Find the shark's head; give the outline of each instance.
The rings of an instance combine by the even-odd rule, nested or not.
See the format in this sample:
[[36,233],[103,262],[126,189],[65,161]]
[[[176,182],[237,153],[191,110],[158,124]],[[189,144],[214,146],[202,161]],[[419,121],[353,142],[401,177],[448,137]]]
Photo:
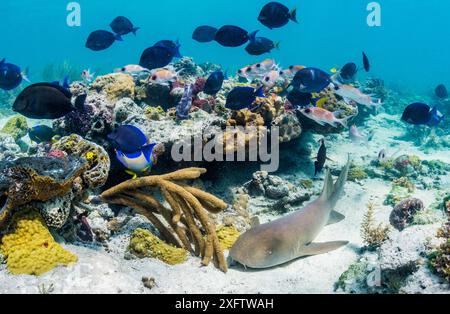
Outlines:
[[[275,236],[267,234],[268,237],[264,237],[264,232],[258,232],[260,228],[256,228],[241,236],[234,245],[230,251],[230,255],[232,259],[246,267],[257,269],[266,268],[278,265],[280,256],[280,249],[283,245],[283,241]],[[260,233],[256,237],[255,233]],[[266,238],[265,240],[261,241],[262,238]]]

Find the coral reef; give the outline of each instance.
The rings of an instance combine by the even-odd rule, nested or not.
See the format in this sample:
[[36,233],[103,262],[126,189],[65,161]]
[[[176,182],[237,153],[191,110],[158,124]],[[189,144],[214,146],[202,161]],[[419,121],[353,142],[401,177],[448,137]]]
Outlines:
[[3,161],[11,161],[26,156],[26,154],[22,152],[21,147],[17,144],[12,136],[6,134],[0,133],[0,160]]
[[361,227],[361,236],[365,243],[369,249],[373,249],[382,246],[383,242],[387,240],[389,235],[389,227],[380,223],[377,227],[375,224],[375,219],[374,217],[376,205],[373,203],[367,203],[367,211],[364,217]]
[[130,75],[118,73],[111,74],[97,77],[92,84],[92,88],[98,92],[106,95],[108,101],[113,103],[123,98],[134,98],[135,94],[135,84],[132,77]]
[[352,164],[352,165],[349,171],[348,178],[349,181],[357,182],[363,180],[367,179],[369,176],[363,167]]
[[51,150],[57,150],[62,151],[71,156],[76,156],[85,159],[88,165],[88,169],[81,175],[85,188],[95,188],[102,187],[107,181],[110,168],[110,159],[108,154],[103,148],[96,144],[88,141],[77,135],[73,135],[61,138],[60,140],[53,144]]
[[397,230],[401,231],[403,230],[414,221],[414,216],[418,213],[424,210],[424,205],[422,201],[418,199],[414,198],[409,198],[411,199],[406,199],[396,205],[390,216],[390,221],[391,225],[395,227]]
[[272,122],[272,127],[279,127],[280,136],[279,134],[280,143],[285,143],[293,141],[301,136],[303,130],[301,125],[298,119],[295,114],[290,113],[286,113],[279,116],[275,118]]
[[67,159],[47,158],[33,157],[35,158],[22,158],[12,162],[5,162],[0,165],[0,195],[2,195],[1,201],[0,218],[0,225],[5,223],[11,211],[29,203],[33,201],[47,202],[52,199],[63,196],[75,189],[82,189],[79,185],[79,178],[88,166],[85,161],[75,157],[71,157]]
[[[160,176],[151,176],[125,182],[101,194],[98,200],[113,204],[129,206],[148,218],[160,232],[162,237],[169,243],[202,257],[202,265],[208,265],[212,259],[218,268],[225,272],[227,271],[227,266],[217,234],[208,213],[218,213],[229,207],[226,203],[210,194],[196,188],[180,183],[181,181],[198,179],[207,170],[199,168],[189,168]],[[158,188],[170,206],[170,209],[166,207],[152,195],[144,191],[149,188]],[[169,226],[164,225],[156,215],[161,215]],[[198,224],[199,222],[207,236],[203,236]]]
[[449,218],[446,223],[439,232],[438,237],[444,240],[439,248],[435,251],[430,254],[429,259],[429,264],[434,271],[436,273],[450,283],[450,198],[446,198],[444,202]]
[[[253,174],[252,180],[244,184],[245,191],[252,199],[252,207],[261,208],[261,212],[268,212],[285,213],[294,210],[299,206],[310,199],[312,195],[311,191],[302,187],[295,186],[279,177],[271,175],[264,171],[260,171]],[[260,211],[255,209],[250,213],[255,214]]]
[[27,135],[28,131],[28,126],[26,118],[22,116],[13,116],[8,120],[4,126],[0,131],[2,133],[4,133],[9,135],[13,137],[13,138],[16,142],[20,140],[22,138]]
[[193,58],[189,57],[184,57],[174,63],[173,66],[176,71],[176,72],[180,74],[182,78],[184,78],[204,76],[205,74],[204,70],[194,62]]
[[386,199],[384,203],[386,205],[390,205],[395,206],[402,201],[406,199],[411,197],[412,193],[414,192],[416,188],[414,184],[407,178],[406,177],[402,177],[394,180],[392,184],[392,188]]
[[176,246],[169,245],[164,242],[151,233],[150,231],[142,229],[136,229],[133,233],[130,240],[130,244],[128,249],[130,253],[140,258],[155,258],[160,260],[170,265],[175,265],[180,264],[186,261],[188,253],[185,249],[174,247]]
[[13,216],[10,231],[1,238],[0,251],[5,257],[8,270],[15,275],[24,274],[39,276],[47,272],[60,265],[69,265],[77,261],[77,257],[64,249],[55,241],[48,230],[42,217],[35,211],[29,208],[25,208]]

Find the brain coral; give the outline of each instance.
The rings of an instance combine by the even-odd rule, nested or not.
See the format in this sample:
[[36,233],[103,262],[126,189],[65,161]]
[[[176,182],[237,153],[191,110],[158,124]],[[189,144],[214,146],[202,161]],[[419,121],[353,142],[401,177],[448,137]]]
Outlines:
[[47,272],[60,265],[67,265],[77,262],[77,257],[63,248],[55,241],[45,225],[45,223],[41,216],[35,211],[31,209],[23,210],[14,216],[11,231],[1,239],[0,250],[6,259],[6,265],[11,273],[17,275],[22,274],[35,275],[39,276]]
[[107,181],[110,168],[110,159],[106,151],[101,147],[84,139],[78,135],[73,135],[62,138],[52,146],[52,150],[60,150],[65,152],[69,155],[74,155],[88,161],[88,170],[81,175],[83,181],[88,188],[97,188],[103,186]]

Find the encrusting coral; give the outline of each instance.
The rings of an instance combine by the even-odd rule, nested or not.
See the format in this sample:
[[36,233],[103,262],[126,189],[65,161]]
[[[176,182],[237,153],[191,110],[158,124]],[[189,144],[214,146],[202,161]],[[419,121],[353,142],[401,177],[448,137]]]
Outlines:
[[[201,190],[182,183],[184,181],[197,179],[207,171],[201,168],[188,168],[167,174],[158,176],[150,176],[128,181],[118,185],[103,193],[95,200],[113,204],[127,206],[133,208],[139,213],[147,217],[159,231],[164,240],[171,244],[188,251],[203,258],[202,264],[206,266],[213,260],[216,266],[226,273],[228,267],[223,253],[223,249],[218,238],[213,220],[209,217],[208,213],[218,214],[229,206],[226,203],[212,195]],[[150,188],[157,188],[170,206],[169,209],[150,193]]]
[[13,216],[11,227],[9,232],[1,238],[0,247],[0,251],[6,259],[6,265],[11,273],[17,275],[22,274],[35,275],[39,276],[47,272],[60,265],[66,266],[71,264],[77,262],[77,257],[73,254],[67,251],[57,243],[55,241],[47,228],[43,219],[36,211],[30,208],[25,208]]
[[155,258],[160,260],[170,265],[175,265],[183,263],[187,260],[187,251],[181,248],[177,248],[164,242],[147,230],[141,229],[136,229],[133,233],[130,240],[130,244],[128,250],[130,253],[140,258]]
[[364,217],[361,228],[361,235],[364,242],[370,249],[378,248],[382,243],[388,239],[389,230],[389,226],[384,226],[381,224],[375,227],[375,221],[374,217],[375,211],[375,204],[370,202],[367,206],[367,211]]
[[61,139],[52,145],[52,150],[56,150],[63,151],[69,155],[85,159],[88,165],[88,169],[81,176],[86,187],[91,188],[95,188],[103,186],[107,181],[110,168],[110,158],[106,151],[100,146],[92,142],[87,141],[80,136],[75,134],[70,136],[61,138]]
[[133,99],[135,95],[135,84],[132,77],[130,75],[119,73],[115,73],[113,74],[97,77],[95,81],[93,82],[92,87],[98,91],[101,91],[107,95],[107,99],[112,102],[116,102],[122,98],[128,97]]
[[28,130],[28,126],[26,118],[22,116],[13,116],[13,117],[9,119],[1,130],[0,132],[3,133],[8,134],[13,137],[16,142],[18,141],[27,134]]

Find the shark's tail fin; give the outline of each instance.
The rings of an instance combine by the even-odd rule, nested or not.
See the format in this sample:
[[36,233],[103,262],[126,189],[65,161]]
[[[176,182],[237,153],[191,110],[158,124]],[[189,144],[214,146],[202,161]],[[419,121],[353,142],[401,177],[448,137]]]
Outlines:
[[323,200],[327,202],[334,208],[336,204],[342,195],[348,177],[348,173],[351,165],[350,155],[348,161],[346,165],[342,170],[338,180],[334,184],[330,169],[327,171],[322,196]]

